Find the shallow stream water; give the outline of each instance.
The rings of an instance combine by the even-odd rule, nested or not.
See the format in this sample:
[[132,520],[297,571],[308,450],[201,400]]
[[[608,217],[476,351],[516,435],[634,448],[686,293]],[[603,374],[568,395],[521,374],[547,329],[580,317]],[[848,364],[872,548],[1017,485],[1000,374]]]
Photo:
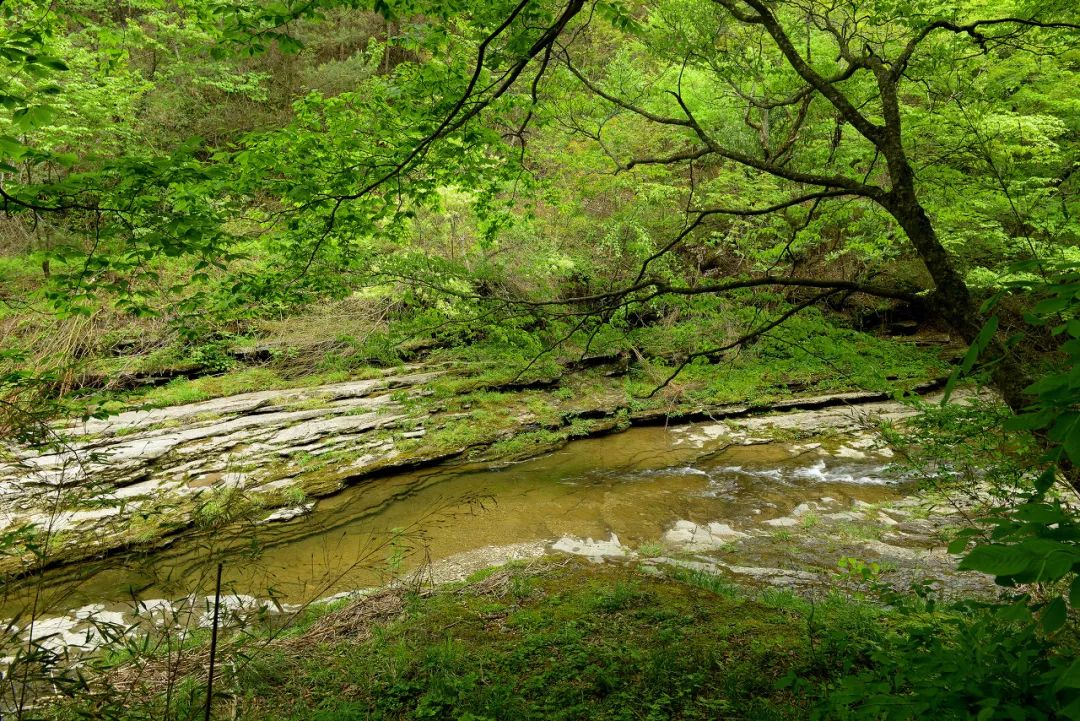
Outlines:
[[[504,466],[444,465],[367,480],[334,496],[319,500],[310,513],[284,522],[242,525],[229,532],[180,536],[166,548],[147,554],[122,556],[49,575],[36,602],[38,613],[56,617],[42,626],[76,646],[91,616],[123,622],[139,601],[155,609],[174,599],[212,595],[216,559],[224,558],[223,587],[234,606],[269,598],[277,609],[383,583],[418,571],[435,581],[458,579],[477,569],[512,559],[539,556],[552,549],[602,555],[604,547],[617,553],[670,539],[676,525],[723,523],[735,531],[762,535],[786,533],[792,512],[820,499],[840,508],[901,498],[909,485],[890,477],[889,459],[837,440],[823,444],[774,443],[729,446],[708,426],[694,425],[672,428],[635,428],[623,433],[573,442],[560,450],[532,460]],[[33,600],[25,592],[9,599],[0,614],[12,617]],[[752,565],[761,559],[740,559]]]

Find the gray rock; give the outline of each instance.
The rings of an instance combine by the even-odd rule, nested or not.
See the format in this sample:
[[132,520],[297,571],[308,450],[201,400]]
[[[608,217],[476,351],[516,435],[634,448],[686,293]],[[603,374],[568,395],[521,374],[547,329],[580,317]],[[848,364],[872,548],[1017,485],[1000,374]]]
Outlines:
[[606,558],[624,558],[630,556],[630,551],[622,546],[617,536],[613,532],[608,541],[588,539],[580,539],[569,536],[561,538],[551,546],[552,550],[574,555],[583,556],[595,562],[601,562]]
[[703,526],[686,520],[678,520],[675,525],[664,534],[664,540],[669,543],[681,545],[691,549],[719,548],[736,539],[744,537],[748,534],[736,530],[724,523],[713,522]]
[[277,509],[261,520],[259,524],[265,524],[277,522],[286,522],[307,514],[311,512],[315,506],[315,501],[297,506]]

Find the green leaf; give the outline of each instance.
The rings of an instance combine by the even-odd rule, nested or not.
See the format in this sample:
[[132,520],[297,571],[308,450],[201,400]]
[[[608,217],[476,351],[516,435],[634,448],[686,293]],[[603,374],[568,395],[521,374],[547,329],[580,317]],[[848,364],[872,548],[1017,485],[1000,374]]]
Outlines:
[[1061,673],[1054,685],[1054,690],[1059,690],[1069,688],[1080,688],[1080,658],[1073,661],[1071,665]]
[[964,552],[968,545],[970,539],[966,538],[958,538],[949,543],[947,549],[950,554],[959,554]]
[[1033,312],[1038,315],[1043,316],[1054,314],[1063,311],[1069,304],[1069,298],[1059,296],[1046,299],[1041,301],[1035,305]]
[[28,148],[22,143],[13,137],[6,135],[0,135],[0,157],[5,157],[18,159],[22,157],[26,152]]
[[985,300],[980,306],[979,311],[981,314],[985,314],[991,311],[998,303],[1005,294],[1004,291],[1000,291],[995,293]]
[[1065,602],[1062,597],[1057,597],[1050,602],[1042,612],[1041,620],[1044,631],[1048,633],[1054,633],[1065,625],[1067,617],[1067,610]]
[[1058,506],[1045,503],[1026,503],[1016,508],[1013,515],[1017,519],[1022,521],[1046,525],[1060,522],[1067,519],[1066,513]]
[[1050,439],[1059,443],[1064,449],[1074,464],[1080,464],[1080,413],[1072,412],[1061,413],[1050,428],[1049,435]]
[[1039,568],[1035,579],[1041,582],[1051,582],[1059,580],[1068,574],[1074,562],[1073,558],[1070,554],[1056,553],[1047,556],[1040,561]]
[[980,331],[961,364],[965,371],[970,371],[981,354],[989,344],[997,330],[999,323],[998,316],[991,316]]
[[960,377],[970,372],[975,365],[979,357],[988,345],[996,332],[999,324],[999,318],[995,315],[988,319],[967,351],[960,365],[950,376],[947,382],[941,404],[947,405],[954,389],[956,383]]
[[1069,604],[1075,609],[1080,610],[1080,574],[1073,581],[1070,588],[1069,597]]
[[1029,431],[1045,427],[1053,417],[1053,411],[1049,410],[1044,410],[1034,413],[1026,413],[1010,417],[1004,421],[1004,425],[1007,430],[1020,430]]
[[1058,712],[1062,717],[1075,721],[1080,721],[1080,698],[1078,698],[1072,702]]
[[1051,467],[1042,472],[1036,480],[1035,483],[1036,492],[1041,496],[1047,492],[1053,485],[1056,481],[1056,469]]
[[1014,546],[998,544],[976,546],[961,562],[958,566],[964,570],[975,570],[997,576],[1008,576],[1017,574],[1027,570],[1032,560],[1031,556],[1024,551]]
[[1024,603],[1020,602],[1009,605],[998,609],[996,614],[1002,621],[1026,623],[1031,621],[1032,617],[1031,609]]
[[55,110],[51,106],[43,105],[36,105],[16,110],[12,115],[12,125],[20,130],[27,131],[36,129],[43,126],[49,122],[55,114]]

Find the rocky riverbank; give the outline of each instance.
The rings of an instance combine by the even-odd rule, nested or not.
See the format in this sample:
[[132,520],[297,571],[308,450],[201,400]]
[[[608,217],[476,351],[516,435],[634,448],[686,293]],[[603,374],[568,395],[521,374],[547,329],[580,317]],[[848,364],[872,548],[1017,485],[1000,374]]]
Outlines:
[[[256,516],[267,522],[287,520],[311,511],[315,500],[382,473],[453,459],[519,460],[557,448],[569,440],[645,424],[707,419],[729,419],[707,432],[735,443],[836,431],[866,423],[866,418],[899,419],[912,411],[871,391],[788,398],[766,406],[689,406],[678,403],[641,403],[631,399],[615,380],[574,375],[540,388],[476,389],[450,398],[434,393],[431,386],[445,380],[446,370],[415,367],[382,377],[300,389],[255,392],[165,408],[130,411],[64,428],[64,447],[45,454],[17,451],[16,459],[0,467],[0,523],[7,532],[32,526],[37,552],[11,553],[0,563],[0,571],[10,574],[135,547],[153,547],[191,527]],[[821,408],[815,414],[783,415],[786,410]],[[44,537],[47,557],[40,553]]]

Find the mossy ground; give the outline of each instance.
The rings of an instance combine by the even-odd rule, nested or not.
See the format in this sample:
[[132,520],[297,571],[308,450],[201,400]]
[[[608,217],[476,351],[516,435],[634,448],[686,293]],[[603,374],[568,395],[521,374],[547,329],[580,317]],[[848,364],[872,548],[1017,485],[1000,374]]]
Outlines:
[[[940,375],[946,368],[940,358],[940,349],[917,348],[913,343],[881,338],[823,324],[811,347],[760,347],[719,362],[696,362],[684,368],[677,378],[664,385],[677,366],[672,360],[654,356],[624,367],[614,374],[609,366],[592,373],[573,372],[574,348],[563,349],[562,355],[537,355],[529,349],[495,342],[483,342],[431,351],[424,360],[424,366],[445,368],[448,372],[431,386],[437,398],[442,399],[484,394],[493,391],[518,391],[527,386],[544,386],[547,393],[562,401],[598,394],[619,394],[634,410],[659,408],[674,401],[698,405],[769,401],[801,393],[830,392],[855,388],[882,389]],[[332,353],[319,364],[304,363],[286,352],[272,361],[250,364],[228,359],[202,377],[178,378],[161,386],[98,393],[94,400],[112,411],[175,405],[251,391],[313,386],[394,373],[401,361],[374,360],[363,354],[344,362],[335,362]],[[190,358],[177,350],[171,353],[124,358],[136,368],[178,372],[190,367]],[[670,329],[650,328],[646,337],[661,347],[669,342]],[[332,340],[314,336],[309,342]]]
[[[806,689],[842,670],[858,644],[846,646],[844,654],[833,653],[820,630],[828,625],[857,635],[871,633],[885,612],[837,597],[812,605],[791,593],[742,590],[706,574],[653,575],[630,566],[548,561],[530,566],[481,572],[464,585],[421,594],[403,593],[393,612],[361,626],[345,624],[339,633],[325,634],[326,624],[313,623],[324,632],[311,639],[312,619],[250,654],[239,672],[220,679],[219,717],[267,721],[371,719],[635,719],[806,719],[815,700]],[[191,708],[171,708],[174,718],[200,717],[198,679],[181,683],[193,691]],[[143,718],[136,713],[166,713],[161,698],[150,694],[147,708],[120,712],[119,718]],[[787,680],[797,676],[803,680],[797,693]],[[59,710],[62,718],[76,709],[67,704]]]

